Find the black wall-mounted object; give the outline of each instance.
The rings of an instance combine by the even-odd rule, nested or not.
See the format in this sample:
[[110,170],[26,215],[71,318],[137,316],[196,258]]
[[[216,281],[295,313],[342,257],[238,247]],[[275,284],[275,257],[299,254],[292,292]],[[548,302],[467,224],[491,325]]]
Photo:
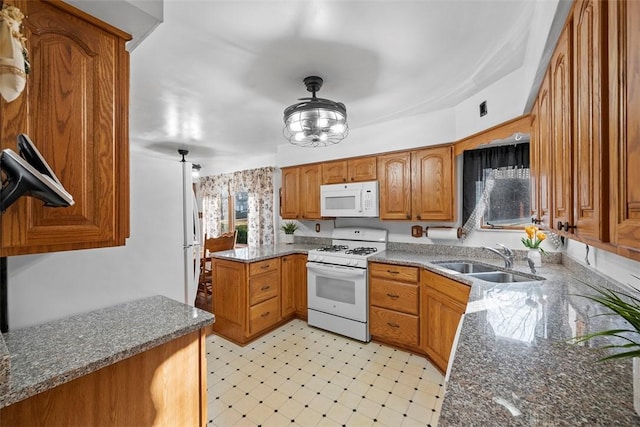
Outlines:
[[480,117],[481,117],[485,116],[488,112],[487,105],[487,101],[484,101],[480,103],[479,107]]
[[74,205],[73,197],[64,189],[61,183],[27,135],[22,134],[17,137],[20,156],[10,149],[3,150],[0,154],[0,169],[4,174],[6,178],[0,191],[0,213],[4,211],[18,199],[24,195],[33,196],[43,201],[46,206],[59,207],[65,207]]
[[0,333],[4,333],[8,332],[8,308],[7,287],[8,283],[7,266],[7,257],[0,257]]

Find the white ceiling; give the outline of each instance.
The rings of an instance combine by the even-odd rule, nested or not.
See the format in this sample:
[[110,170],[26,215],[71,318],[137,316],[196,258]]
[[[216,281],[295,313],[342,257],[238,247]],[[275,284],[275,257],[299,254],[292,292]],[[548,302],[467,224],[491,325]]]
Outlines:
[[258,156],[274,153],[278,144],[282,144],[282,114],[285,107],[308,95],[302,81],[307,75],[319,75],[326,81],[318,96],[345,103],[351,130],[407,115],[416,115],[452,107],[522,66],[533,36],[545,41],[548,34],[531,28],[536,7],[545,0],[397,1],[333,0],[182,1],[168,0],[164,2],[164,22],[131,53],[131,144],[171,155],[181,146],[191,150],[191,160],[202,162],[217,156]]

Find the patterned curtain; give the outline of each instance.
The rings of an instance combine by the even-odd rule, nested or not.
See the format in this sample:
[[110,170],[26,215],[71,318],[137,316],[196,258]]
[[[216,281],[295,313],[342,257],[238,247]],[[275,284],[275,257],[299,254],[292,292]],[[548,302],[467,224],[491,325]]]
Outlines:
[[202,177],[200,181],[200,189],[203,196],[203,227],[209,236],[218,236],[220,232],[220,214],[222,198],[227,195],[234,196],[236,192],[247,191],[249,199],[247,220],[248,224],[248,246],[267,245],[274,244],[274,218],[273,214],[274,202],[274,195],[273,178],[275,171],[274,167],[261,168],[241,171],[230,174]]

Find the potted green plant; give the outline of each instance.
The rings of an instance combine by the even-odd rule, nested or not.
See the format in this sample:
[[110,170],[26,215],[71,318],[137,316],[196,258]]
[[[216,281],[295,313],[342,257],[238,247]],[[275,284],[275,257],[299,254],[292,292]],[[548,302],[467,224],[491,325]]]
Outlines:
[[[585,284],[595,291],[595,295],[579,295],[583,297],[589,299],[602,305],[612,311],[602,315],[618,315],[628,322],[630,327],[595,332],[574,338],[570,341],[576,344],[584,342],[597,337],[610,337],[616,339],[619,343],[612,343],[601,348],[606,349],[618,349],[622,351],[601,358],[600,361],[625,358],[632,358],[633,364],[633,386],[634,394],[633,398],[635,411],[640,415],[640,298],[627,292],[613,290]],[[632,286],[632,288],[640,295],[640,290]]]
[[296,222],[291,221],[282,222],[281,229],[284,233],[283,239],[282,239],[284,243],[288,244],[292,244],[294,241],[294,232],[299,228]]

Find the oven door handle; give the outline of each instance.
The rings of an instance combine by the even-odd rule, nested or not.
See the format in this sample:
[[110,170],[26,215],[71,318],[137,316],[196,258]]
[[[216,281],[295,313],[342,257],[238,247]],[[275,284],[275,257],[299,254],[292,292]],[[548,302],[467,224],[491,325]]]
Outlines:
[[328,273],[334,276],[353,277],[358,277],[366,275],[366,270],[364,269],[349,268],[321,265],[323,264],[307,263],[307,269],[313,271],[323,273]]

